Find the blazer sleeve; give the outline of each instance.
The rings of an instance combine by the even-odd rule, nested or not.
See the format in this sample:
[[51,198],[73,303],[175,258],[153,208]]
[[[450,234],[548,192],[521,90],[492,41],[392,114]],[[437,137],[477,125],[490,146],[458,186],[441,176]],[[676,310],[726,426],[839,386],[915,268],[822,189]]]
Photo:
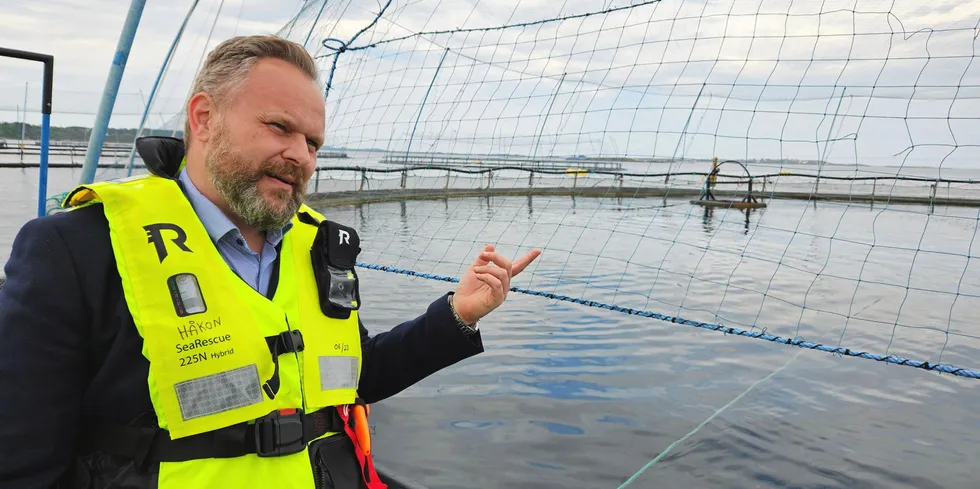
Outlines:
[[9,489],[45,489],[55,487],[57,481],[73,462],[81,402],[85,387],[87,342],[86,313],[75,264],[52,219],[44,218],[28,222],[17,234],[5,269],[6,281],[0,293],[0,421],[0,486]]
[[441,296],[430,304],[424,314],[396,326],[389,331],[379,333],[371,337],[364,325],[360,325],[362,356],[362,369],[358,391],[361,398],[368,403],[378,402],[398,393],[437,371],[484,351],[481,332],[465,335],[456,322],[449,306],[448,293]]

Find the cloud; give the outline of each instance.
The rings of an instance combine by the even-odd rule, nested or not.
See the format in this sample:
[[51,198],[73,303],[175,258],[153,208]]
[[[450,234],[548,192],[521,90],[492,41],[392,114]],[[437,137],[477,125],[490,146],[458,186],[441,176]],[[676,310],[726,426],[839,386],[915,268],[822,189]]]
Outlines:
[[[3,45],[19,49],[51,54],[55,57],[55,68],[52,125],[92,125],[130,3],[126,0],[77,1],[59,0],[40,2],[18,2],[4,7],[4,13],[0,18],[0,29]],[[189,0],[167,2],[146,2],[120,86],[111,125],[115,127],[136,127],[154,81],[177,32],[191,4]],[[176,60],[161,91],[161,106],[170,111],[179,106],[184,97],[183,89],[188,85],[202,53],[217,10],[218,0],[201,0],[188,25],[176,55]],[[28,83],[28,123],[40,123],[41,71],[40,64],[0,57],[0,120],[14,120],[18,106],[23,106],[24,88]],[[239,33],[275,32],[293,13],[280,7],[272,8],[251,0],[226,0],[209,46],[234,34],[236,27]],[[253,8],[243,8],[241,20],[237,14],[245,1],[244,6],[254,4]]]
[[[601,151],[672,157],[679,140],[685,139],[681,154],[697,156],[828,158],[842,162],[894,162],[914,146],[910,160],[926,165],[955,150],[961,162],[970,162],[977,152],[962,143],[976,140],[977,131],[946,115],[976,112],[978,65],[972,64],[976,23],[980,7],[954,2],[935,2],[932,9],[909,12],[892,8],[892,2],[850,1],[815,2],[665,2],[610,14],[495,31],[427,35],[342,55],[330,104],[329,136],[335,144],[375,145],[399,150],[407,146],[410,133],[434,135],[412,145],[442,150],[488,151],[492,148],[524,153],[543,145],[557,154]],[[558,15],[557,6],[535,3],[536,17],[512,19],[511,24]],[[419,25],[427,19],[427,8],[416,5],[413,16],[395,21],[400,25]],[[586,12],[596,7],[582,2],[565,2],[563,13]],[[465,12],[450,8],[441,27],[450,29]],[[497,2],[497,12],[510,12],[513,3]],[[494,24],[483,18],[466,26]],[[441,53],[447,47],[451,50],[440,68]]]
[[[980,108],[980,63],[974,63],[980,2],[935,0],[928,3],[881,0],[764,1],[756,0],[663,1],[614,12],[553,22],[539,21],[641,3],[621,0],[393,0],[381,19],[340,55],[328,99],[327,144],[404,149],[414,128],[413,148],[440,150],[629,154],[645,156],[699,156],[828,158],[842,162],[895,162],[896,154],[927,164],[949,154],[966,162],[978,154],[965,142],[976,141],[979,130],[966,123]],[[311,0],[288,2],[226,1],[208,43],[219,0],[201,0],[155,102],[150,125],[173,124],[203,54],[221,40],[237,33],[279,32],[306,45],[328,76],[333,56],[322,40],[329,37],[346,41],[370,24],[386,0],[321,2]],[[56,55],[55,123],[91,125],[129,1],[64,1],[14,5],[0,20],[0,28],[22,47]],[[111,125],[135,127],[166,52],[191,1],[149,3],[145,9]],[[37,107],[40,68],[0,60],[0,119],[13,119],[13,107],[23,103],[23,82],[32,82],[31,107]],[[474,29],[474,31],[421,35],[394,42],[386,41],[420,32]]]

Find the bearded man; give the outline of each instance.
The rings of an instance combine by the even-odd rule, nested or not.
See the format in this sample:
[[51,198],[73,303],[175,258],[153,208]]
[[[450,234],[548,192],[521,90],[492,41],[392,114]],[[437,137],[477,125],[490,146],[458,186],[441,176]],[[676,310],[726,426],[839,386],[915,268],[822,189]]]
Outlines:
[[361,245],[355,229],[332,221],[303,203],[324,136],[324,101],[312,57],[299,45],[270,35],[232,38],[213,49],[197,77],[187,103],[184,139],[142,137],[135,144],[150,174],[120,181],[100,182],[75,188],[62,204],[68,211],[30,221],[18,232],[5,272],[7,281],[0,294],[0,487],[12,489],[85,488],[384,488],[374,469],[366,426],[366,406],[394,395],[436,371],[484,351],[478,321],[505,301],[510,280],[540,254],[536,249],[513,263],[487,245],[463,275],[456,289],[434,300],[422,315],[371,337],[360,320],[360,284],[354,264]]

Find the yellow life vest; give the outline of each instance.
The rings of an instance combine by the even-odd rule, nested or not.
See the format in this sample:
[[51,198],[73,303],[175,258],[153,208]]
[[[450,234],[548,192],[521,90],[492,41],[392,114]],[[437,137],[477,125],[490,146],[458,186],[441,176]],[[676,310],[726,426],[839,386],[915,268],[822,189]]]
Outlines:
[[[304,205],[281,242],[277,287],[271,300],[250,287],[228,267],[175,180],[149,175],[113,182],[102,182],[78,187],[67,196],[62,206],[70,209],[101,202],[108,221],[111,242],[126,302],[143,342],[143,354],[149,361],[148,389],[160,428],[175,440],[254,421],[272,414],[298,409],[306,413],[354,403],[361,365],[360,335],[356,303],[346,311],[347,317],[328,317],[321,304],[322,288],[314,274],[315,253],[310,253],[324,217]],[[300,451],[278,456],[248,454],[227,458],[210,458],[160,463],[158,482],[159,489],[262,487],[313,489],[314,481],[307,444]],[[288,352],[274,355],[269,340],[277,338]],[[303,348],[298,352],[295,344],[301,337]],[[345,278],[356,278],[350,269]]]

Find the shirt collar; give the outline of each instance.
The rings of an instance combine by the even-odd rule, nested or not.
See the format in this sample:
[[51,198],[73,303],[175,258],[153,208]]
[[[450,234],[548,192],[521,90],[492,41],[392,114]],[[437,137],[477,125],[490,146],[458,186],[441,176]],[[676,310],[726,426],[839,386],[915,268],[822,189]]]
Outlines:
[[[200,192],[190,179],[185,169],[181,169],[178,178],[182,185],[187,197],[213,242],[217,243],[221,239],[230,234],[234,236],[241,236],[240,229],[224,214],[225,213]],[[285,234],[293,225],[290,220],[282,229],[267,230],[266,235],[266,241],[273,246],[277,246]]]

